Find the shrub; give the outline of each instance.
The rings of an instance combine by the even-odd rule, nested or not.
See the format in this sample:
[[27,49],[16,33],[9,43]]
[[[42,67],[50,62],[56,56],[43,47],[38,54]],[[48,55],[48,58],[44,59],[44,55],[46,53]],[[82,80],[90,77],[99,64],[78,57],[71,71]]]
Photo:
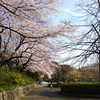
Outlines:
[[12,71],[8,71],[8,72],[0,69],[0,86],[5,86],[3,85],[12,86],[23,86],[33,84],[36,82],[31,78],[24,74]]
[[66,84],[63,84],[59,87],[61,87],[61,91],[69,94],[89,94],[100,95],[100,84],[98,83],[70,83]]
[[7,74],[5,72],[0,69],[0,86],[1,86],[6,84],[7,76],[6,78]]
[[7,80],[6,80],[8,83],[8,85],[19,85],[20,86],[21,85],[25,85],[25,82],[22,78],[20,73],[14,72],[8,72],[7,76]]
[[35,83],[34,79],[24,74],[21,74],[22,78],[23,80],[24,78],[25,84],[25,85],[32,84],[34,83],[35,85]]

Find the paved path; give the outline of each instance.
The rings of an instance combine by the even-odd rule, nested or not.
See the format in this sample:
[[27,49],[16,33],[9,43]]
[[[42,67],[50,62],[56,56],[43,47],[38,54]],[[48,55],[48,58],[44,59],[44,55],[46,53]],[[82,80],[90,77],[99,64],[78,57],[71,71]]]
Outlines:
[[50,90],[48,87],[44,86],[39,86],[37,87],[32,91],[20,100],[100,100],[100,98],[98,99],[91,99],[93,98],[89,99],[91,98],[76,97],[67,96],[59,94],[59,90],[58,89],[54,89]]

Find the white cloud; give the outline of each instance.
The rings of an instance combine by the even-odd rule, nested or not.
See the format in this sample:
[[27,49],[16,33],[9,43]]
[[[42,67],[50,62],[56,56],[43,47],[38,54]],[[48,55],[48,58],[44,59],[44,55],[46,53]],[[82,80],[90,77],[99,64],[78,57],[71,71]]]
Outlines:
[[79,17],[84,16],[84,14],[80,13],[68,8],[65,8],[61,10],[63,10],[63,11],[71,15],[72,16],[74,16]]

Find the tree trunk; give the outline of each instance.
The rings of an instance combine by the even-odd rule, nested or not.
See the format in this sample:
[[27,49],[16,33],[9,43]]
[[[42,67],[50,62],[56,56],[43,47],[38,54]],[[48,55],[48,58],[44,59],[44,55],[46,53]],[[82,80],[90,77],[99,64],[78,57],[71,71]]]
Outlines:
[[99,52],[99,84],[100,82],[100,50]]
[[0,51],[1,49],[1,41],[2,43],[1,33],[0,35]]

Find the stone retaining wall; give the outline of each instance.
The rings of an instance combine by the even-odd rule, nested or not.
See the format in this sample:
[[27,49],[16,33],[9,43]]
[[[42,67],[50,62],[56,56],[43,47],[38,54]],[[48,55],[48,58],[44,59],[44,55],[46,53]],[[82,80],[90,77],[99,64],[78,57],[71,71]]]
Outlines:
[[30,91],[32,91],[34,89],[35,85],[29,85],[31,86],[22,87],[10,90],[6,91],[0,92],[0,100],[19,100],[17,99],[21,97],[22,96],[23,96]]

